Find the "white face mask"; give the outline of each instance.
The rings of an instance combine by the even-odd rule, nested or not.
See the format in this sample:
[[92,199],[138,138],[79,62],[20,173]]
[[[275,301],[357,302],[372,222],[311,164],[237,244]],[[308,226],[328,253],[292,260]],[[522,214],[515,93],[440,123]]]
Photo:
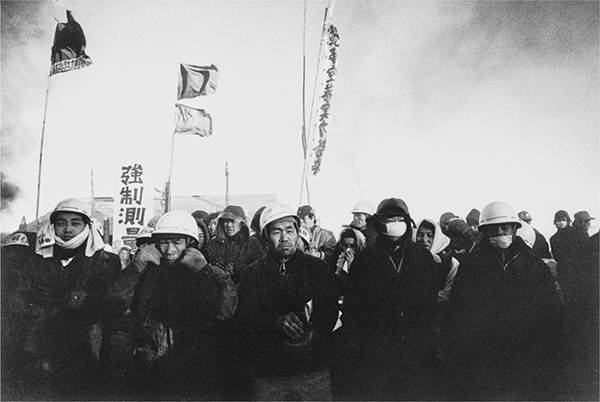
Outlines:
[[391,237],[400,237],[405,234],[407,229],[407,225],[406,222],[389,222],[385,224],[386,226],[386,232],[382,234]]
[[557,228],[562,229],[564,229],[567,225],[567,221],[557,221],[556,224]]
[[513,236],[511,235],[504,235],[500,236],[490,237],[489,240],[492,246],[496,248],[505,249],[506,249],[511,245],[513,240]]

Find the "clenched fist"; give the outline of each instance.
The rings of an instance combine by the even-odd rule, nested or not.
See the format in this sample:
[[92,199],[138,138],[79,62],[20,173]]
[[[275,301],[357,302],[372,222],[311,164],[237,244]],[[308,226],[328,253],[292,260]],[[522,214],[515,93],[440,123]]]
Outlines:
[[141,273],[144,271],[149,263],[153,263],[159,266],[161,258],[161,254],[156,247],[144,247],[137,252],[134,258],[133,263],[138,272]]
[[188,247],[185,251],[181,260],[182,264],[187,267],[194,272],[198,272],[207,265],[207,261],[203,255],[200,251],[194,248]]

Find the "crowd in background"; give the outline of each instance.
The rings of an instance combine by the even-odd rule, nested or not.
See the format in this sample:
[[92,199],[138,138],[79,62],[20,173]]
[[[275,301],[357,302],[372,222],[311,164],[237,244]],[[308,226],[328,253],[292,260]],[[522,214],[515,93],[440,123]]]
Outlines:
[[598,302],[599,282],[598,232],[589,236],[592,218],[586,210],[575,213],[573,222],[568,212],[561,210],[554,215],[555,234],[548,240],[531,225],[532,216],[503,202],[491,202],[480,211],[473,208],[464,220],[452,212],[415,221],[401,198],[386,198],[375,207],[368,201],[359,201],[350,212],[352,219],[337,235],[321,226],[312,206],[304,205],[294,211],[279,202],[263,206],[250,219],[242,206],[228,205],[222,212],[172,211],[153,219],[137,235],[135,248],[125,246],[113,251],[104,244],[99,225],[84,202],[71,198],[59,202],[47,223],[36,233],[16,231],[2,247],[1,296],[2,400],[598,400]]

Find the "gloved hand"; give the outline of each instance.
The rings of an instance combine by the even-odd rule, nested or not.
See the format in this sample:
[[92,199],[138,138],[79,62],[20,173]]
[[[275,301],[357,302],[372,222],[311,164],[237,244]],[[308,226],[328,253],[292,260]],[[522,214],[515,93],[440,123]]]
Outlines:
[[279,317],[276,323],[276,327],[282,331],[286,335],[290,338],[294,340],[299,340],[304,333],[304,324],[298,317],[295,313],[289,313]]
[[141,273],[144,271],[149,263],[153,263],[160,266],[160,261],[162,256],[159,250],[155,247],[146,247],[139,250],[136,254],[134,258],[133,263],[138,272]]
[[203,255],[200,251],[191,247],[187,247],[180,262],[194,272],[198,272],[207,265],[207,261]]
[[43,306],[55,306],[63,304],[67,299],[68,293],[62,289],[47,283],[35,283],[31,292],[31,298],[34,303]]

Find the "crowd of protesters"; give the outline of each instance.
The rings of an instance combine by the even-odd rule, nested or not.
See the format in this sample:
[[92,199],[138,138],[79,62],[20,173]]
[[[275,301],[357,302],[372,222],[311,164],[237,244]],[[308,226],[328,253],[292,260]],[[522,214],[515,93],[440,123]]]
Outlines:
[[598,400],[598,302],[599,249],[598,233],[588,235],[593,218],[585,210],[575,213],[573,222],[565,210],[554,215],[555,234],[548,240],[531,226],[532,216],[503,202],[491,202],[480,211],[472,208],[464,220],[452,212],[415,221],[401,198],[385,198],[376,207],[360,200],[351,211],[353,218],[337,235],[321,226],[313,208],[307,204],[295,210],[279,202],[263,206],[249,220],[242,206],[230,205],[217,213],[169,211],[138,232],[135,250],[125,246],[115,253],[106,250],[98,224],[85,202],[71,198],[60,201],[39,233],[15,232],[2,247],[1,284],[2,399],[9,400]]

